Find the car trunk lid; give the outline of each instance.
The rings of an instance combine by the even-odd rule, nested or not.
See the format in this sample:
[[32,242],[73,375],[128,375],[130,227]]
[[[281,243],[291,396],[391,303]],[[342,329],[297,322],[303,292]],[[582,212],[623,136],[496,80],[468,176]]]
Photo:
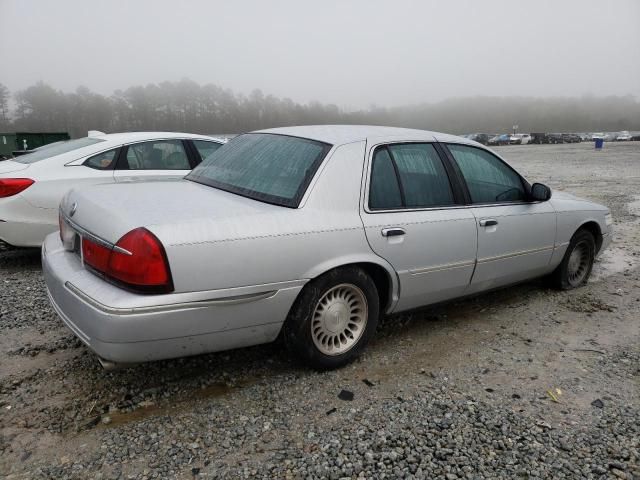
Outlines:
[[13,174],[14,172],[18,172],[27,169],[30,165],[21,163],[11,160],[5,160],[0,162],[0,176],[6,177],[6,174]]
[[206,234],[207,240],[224,239],[230,234],[237,234],[238,230],[255,228],[256,220],[264,217],[264,213],[283,211],[288,209],[253,200],[208,186],[183,179],[119,184],[104,184],[73,190],[66,195],[61,204],[62,213],[80,230],[84,230],[105,241],[114,244],[125,234],[138,227],[144,227],[155,233],[165,245],[190,241],[198,241],[198,228],[190,228],[188,235],[183,227],[187,225],[215,223],[215,232],[208,228]]

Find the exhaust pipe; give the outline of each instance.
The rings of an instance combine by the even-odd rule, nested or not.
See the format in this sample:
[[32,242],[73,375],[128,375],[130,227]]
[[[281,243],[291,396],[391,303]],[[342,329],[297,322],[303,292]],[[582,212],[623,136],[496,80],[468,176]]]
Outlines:
[[113,371],[123,369],[130,365],[127,364],[117,363],[110,361],[98,356],[98,360],[104,370],[109,371]]

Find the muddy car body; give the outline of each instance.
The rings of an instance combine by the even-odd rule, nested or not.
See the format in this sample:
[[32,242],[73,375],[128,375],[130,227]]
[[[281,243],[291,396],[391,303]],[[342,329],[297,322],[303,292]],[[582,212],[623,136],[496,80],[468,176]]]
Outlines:
[[606,207],[528,182],[491,151],[476,142],[440,133],[381,127],[311,126],[274,129],[242,135],[228,142],[183,180],[123,185],[104,185],[71,191],[60,205],[62,233],[48,236],[42,248],[43,269],[52,304],[68,327],[101,357],[112,362],[129,363],[198,354],[269,342],[279,337],[314,367],[329,368],[344,364],[360,352],[374,332],[380,314],[398,312],[550,274],[566,289],[586,282],[595,255],[609,244],[611,220]]

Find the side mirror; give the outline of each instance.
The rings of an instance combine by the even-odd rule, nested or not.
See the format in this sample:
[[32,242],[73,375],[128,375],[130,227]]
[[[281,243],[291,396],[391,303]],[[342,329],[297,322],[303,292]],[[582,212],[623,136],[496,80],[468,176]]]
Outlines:
[[531,188],[531,196],[532,200],[537,201],[548,201],[551,197],[551,189],[547,186],[541,183],[534,183]]

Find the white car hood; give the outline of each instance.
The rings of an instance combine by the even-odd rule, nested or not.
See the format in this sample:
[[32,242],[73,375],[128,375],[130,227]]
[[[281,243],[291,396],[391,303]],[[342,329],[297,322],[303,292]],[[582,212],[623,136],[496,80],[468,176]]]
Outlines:
[[10,173],[19,171],[27,169],[30,165],[17,162],[10,160],[5,160],[0,162],[0,175],[5,176]]

